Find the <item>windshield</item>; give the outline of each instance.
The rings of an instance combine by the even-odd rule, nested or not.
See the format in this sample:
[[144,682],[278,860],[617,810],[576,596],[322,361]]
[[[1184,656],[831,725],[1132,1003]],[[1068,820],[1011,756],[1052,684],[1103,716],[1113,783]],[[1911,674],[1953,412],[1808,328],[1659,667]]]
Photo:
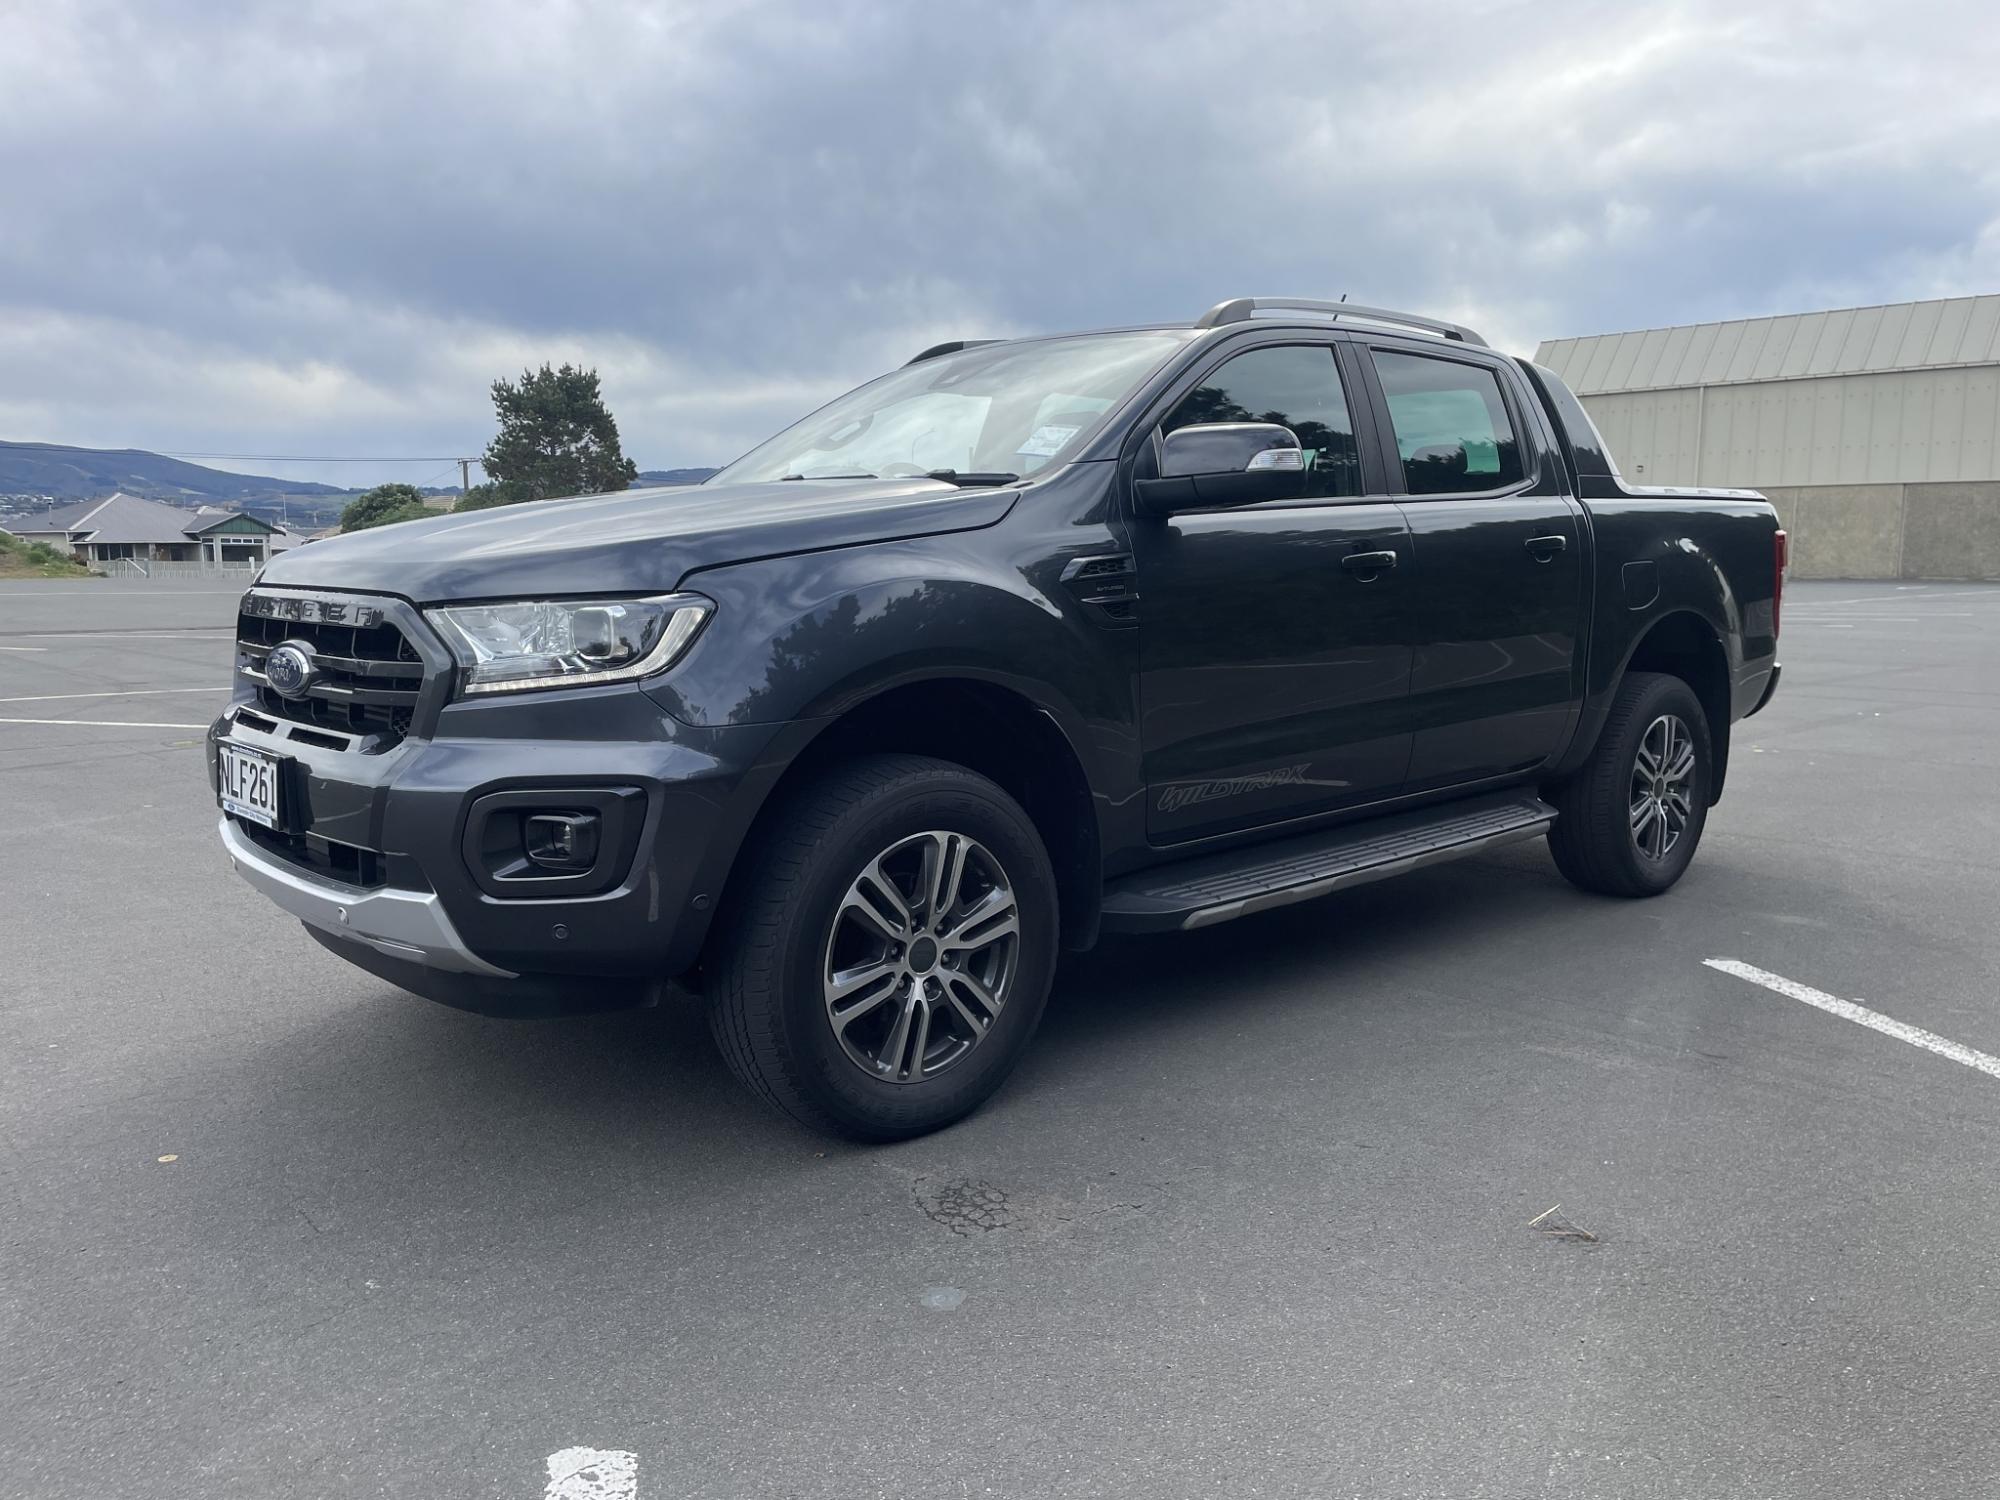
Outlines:
[[717,485],[790,478],[895,477],[941,472],[1026,477],[1061,460],[1079,437],[1192,335],[1182,331],[1149,331],[1038,340],[970,349],[904,368],[850,392],[757,448],[707,481]]

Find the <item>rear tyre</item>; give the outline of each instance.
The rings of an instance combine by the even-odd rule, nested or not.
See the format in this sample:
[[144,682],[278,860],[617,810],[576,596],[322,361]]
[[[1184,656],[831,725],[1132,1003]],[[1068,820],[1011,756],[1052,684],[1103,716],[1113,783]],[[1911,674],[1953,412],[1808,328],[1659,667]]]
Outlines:
[[729,1067],[761,1098],[811,1128],[866,1141],[890,1141],[932,1132],[967,1115],[999,1088],[1026,1050],[1044,1008],[1057,954],[1057,903],[1053,871],[1034,825],[1012,798],[988,779],[946,761],[901,754],[858,757],[826,771],[780,806],[731,904],[710,996],[710,1028]]
[[1551,852],[1561,873],[1581,889],[1625,897],[1657,896],[1675,884],[1691,862],[1705,825],[1713,768],[1710,730],[1698,697],[1682,679],[1662,674],[1629,673],[1620,685],[1595,749],[1583,767],[1550,798],[1561,814],[1547,835]]

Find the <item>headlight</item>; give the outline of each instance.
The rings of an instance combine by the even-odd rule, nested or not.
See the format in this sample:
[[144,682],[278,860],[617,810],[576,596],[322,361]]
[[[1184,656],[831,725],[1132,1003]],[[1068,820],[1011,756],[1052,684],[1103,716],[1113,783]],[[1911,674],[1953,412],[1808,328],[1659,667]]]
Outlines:
[[712,602],[694,594],[642,599],[524,601],[427,609],[426,614],[451,647],[461,669],[461,694],[496,693],[637,679],[664,670],[683,654],[713,610]]

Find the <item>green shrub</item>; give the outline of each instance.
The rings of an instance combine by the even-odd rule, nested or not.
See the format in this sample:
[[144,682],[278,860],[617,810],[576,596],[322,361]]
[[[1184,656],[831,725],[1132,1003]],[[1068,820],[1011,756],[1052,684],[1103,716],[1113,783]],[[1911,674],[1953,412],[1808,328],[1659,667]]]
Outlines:
[[76,577],[89,576],[86,569],[76,563],[61,549],[42,542],[27,542],[15,536],[0,531],[0,557],[7,565],[9,576]]

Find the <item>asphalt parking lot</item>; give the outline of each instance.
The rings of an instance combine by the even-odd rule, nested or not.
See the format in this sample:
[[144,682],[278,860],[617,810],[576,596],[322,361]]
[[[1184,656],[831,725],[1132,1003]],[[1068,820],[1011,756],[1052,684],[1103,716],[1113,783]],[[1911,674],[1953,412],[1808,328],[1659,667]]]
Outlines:
[[[688,1008],[558,1023],[490,1022],[411,999],[333,959],[233,877],[216,845],[198,741],[224,699],[234,592],[215,584],[0,583],[0,1494],[25,1497],[540,1496],[550,1455],[579,1446],[634,1454],[642,1496],[1976,1496],[2000,1489],[2000,1077],[1981,1069],[2000,1042],[2000,585],[1794,584],[1787,597],[1784,691],[1740,731],[1729,791],[1682,886],[1646,904],[1584,897],[1559,880],[1540,843],[1180,938],[1114,944],[1067,965],[1030,1063],[989,1109],[946,1134],[882,1150],[804,1136],[734,1086]],[[1923,1029],[1950,1045],[1933,1051],[1704,963],[1729,958]]]

